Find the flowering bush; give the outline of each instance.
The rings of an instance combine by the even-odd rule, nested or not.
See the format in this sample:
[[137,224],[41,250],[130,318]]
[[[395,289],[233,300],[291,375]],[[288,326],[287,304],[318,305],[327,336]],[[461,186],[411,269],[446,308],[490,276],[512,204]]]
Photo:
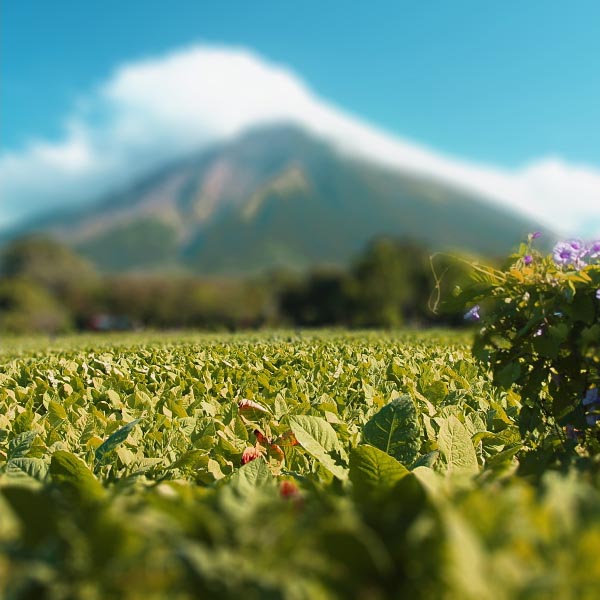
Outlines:
[[544,255],[534,248],[534,240],[540,235],[534,232],[511,258],[503,270],[474,265],[473,283],[458,296],[468,309],[464,318],[479,324],[473,348],[474,355],[491,367],[496,382],[504,387],[516,385],[521,394],[520,429],[528,450],[541,450],[544,456],[562,457],[576,449],[581,454],[600,455],[600,400],[598,391],[600,384],[600,241],[587,244],[578,239],[558,243],[550,255]]

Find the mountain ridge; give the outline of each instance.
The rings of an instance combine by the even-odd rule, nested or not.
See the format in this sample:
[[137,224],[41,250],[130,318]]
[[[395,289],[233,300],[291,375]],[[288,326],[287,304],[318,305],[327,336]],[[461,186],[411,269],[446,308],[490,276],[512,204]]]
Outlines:
[[158,269],[234,275],[258,272],[280,267],[303,269],[320,264],[345,265],[371,238],[384,235],[417,240],[432,250],[456,248],[482,254],[505,254],[535,227],[531,221],[479,195],[438,180],[345,155],[323,140],[294,125],[282,124],[251,129],[239,137],[170,164],[89,205],[57,214],[43,216],[21,229],[20,233],[39,232],[50,234],[74,247],[105,272]]

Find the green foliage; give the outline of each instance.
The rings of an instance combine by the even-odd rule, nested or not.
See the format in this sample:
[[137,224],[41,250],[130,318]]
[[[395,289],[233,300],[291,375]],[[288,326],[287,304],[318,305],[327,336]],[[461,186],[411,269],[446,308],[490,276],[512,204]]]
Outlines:
[[178,258],[177,228],[161,218],[140,217],[124,224],[120,223],[92,238],[78,244],[77,248],[80,253],[94,263],[99,270],[106,272],[120,272],[129,270],[165,268],[174,266]]
[[133,323],[158,328],[186,327],[191,328],[245,328],[260,325],[266,317],[266,306],[269,302],[270,289],[256,283],[243,281],[199,279],[183,276],[147,275],[110,277],[105,282],[103,309],[107,314],[127,316]]
[[362,495],[374,495],[384,493],[409,472],[401,463],[388,454],[374,447],[364,444],[353,449],[350,458],[350,479],[357,494]]
[[351,273],[339,270],[315,269],[304,277],[290,277],[288,281],[275,281],[270,285],[280,288],[278,303],[281,318],[293,323],[303,326],[316,327],[335,324],[350,325],[354,311],[354,281]]
[[40,237],[32,236],[14,240],[0,252],[0,331],[16,333],[56,333],[71,329],[76,325],[81,326],[95,309],[100,281],[93,267],[69,248],[53,240]]
[[86,261],[66,246],[48,238],[33,236],[29,236],[15,240],[2,250],[0,257],[0,276],[8,278],[19,278],[37,285],[43,288],[49,293],[60,299],[68,300],[79,289],[94,285],[97,281],[97,276],[93,267]]
[[139,423],[141,419],[135,419],[119,429],[108,437],[95,451],[95,458],[98,464],[102,464],[107,454],[109,453],[126,440],[129,434],[135,426]]
[[477,473],[478,469],[477,459],[471,438],[466,428],[456,417],[452,415],[441,424],[438,439],[438,446],[441,454],[447,462],[449,470],[456,471],[466,471],[470,473]]
[[340,445],[335,430],[324,418],[307,415],[290,416],[289,422],[291,430],[295,437],[299,445],[315,458],[324,468],[340,479],[345,479],[347,476],[345,469],[336,464],[330,453],[340,449]]
[[417,457],[421,445],[420,436],[420,428],[416,408],[410,396],[406,395],[394,399],[386,405],[367,422],[363,429],[363,437],[364,441],[394,457],[402,463],[409,465],[413,463]]
[[0,331],[16,334],[33,333],[58,333],[66,331],[72,328],[72,322],[67,310],[50,294],[39,285],[23,279],[2,279],[0,283]]
[[407,318],[423,317],[431,284],[428,275],[427,255],[421,246],[389,239],[379,239],[372,243],[358,260],[352,270],[354,277],[354,301],[353,322],[360,326],[379,326],[392,327],[402,325]]
[[58,450],[52,454],[49,472],[53,483],[62,488],[67,492],[75,495],[75,501],[80,503],[85,504],[99,500],[104,496],[104,492],[103,488],[83,461],[69,452]]
[[[141,272],[99,276],[87,262],[68,248],[54,241],[35,238],[24,238],[9,245],[0,259],[0,331],[15,333],[60,332],[71,328],[82,329],[121,330],[139,327],[224,329],[233,330],[279,325],[291,326],[372,326],[395,327],[407,322],[413,325],[456,321],[456,315],[435,316],[427,308],[433,282],[425,250],[419,246],[385,238],[373,241],[349,268],[320,267],[305,273],[279,272],[266,276],[247,278],[200,277],[183,271],[173,272],[156,263],[140,265]],[[461,280],[460,270],[444,266],[446,286]],[[102,247],[120,254],[119,246],[107,241]],[[143,236],[150,240],[160,239],[150,227]],[[152,253],[144,253],[144,260],[151,260]],[[138,224],[135,229],[138,233],[144,226]]]
[[[458,301],[467,305],[480,303],[482,316],[473,348],[476,357],[491,368],[496,383],[506,388],[514,386],[520,395],[522,404],[519,426],[530,454],[524,468],[540,471],[549,462],[581,461],[600,452],[595,413],[600,376],[598,361],[600,349],[600,267],[594,253],[576,240],[558,244],[553,255],[544,256],[533,248],[533,235],[523,244],[504,269],[499,270],[477,265],[474,272],[474,282],[459,295]],[[566,259],[560,259],[561,247]]]
[[48,345],[35,340],[3,341],[0,347],[0,596],[8,598],[271,598],[432,598],[593,597],[600,582],[595,550],[600,542],[600,498],[593,468],[585,478],[548,472],[536,481],[516,476],[522,446],[517,420],[520,404],[515,392],[500,390],[472,357],[465,337],[433,331],[420,334],[349,333],[230,335],[150,334],[65,338]]

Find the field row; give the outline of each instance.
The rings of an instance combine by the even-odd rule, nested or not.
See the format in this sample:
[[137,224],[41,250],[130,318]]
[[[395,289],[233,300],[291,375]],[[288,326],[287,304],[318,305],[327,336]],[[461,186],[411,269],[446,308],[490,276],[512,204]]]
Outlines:
[[38,341],[13,341],[0,349],[0,574],[5,597],[92,598],[228,597],[235,598],[386,598],[409,594],[414,597],[592,597],[600,578],[594,549],[600,544],[600,500],[595,485],[551,472],[533,482],[518,476],[518,465],[525,459],[516,420],[520,396],[497,389],[484,369],[473,361],[465,339],[438,332],[419,334],[282,333],[249,335],[162,337],[147,334],[57,340],[47,348]]

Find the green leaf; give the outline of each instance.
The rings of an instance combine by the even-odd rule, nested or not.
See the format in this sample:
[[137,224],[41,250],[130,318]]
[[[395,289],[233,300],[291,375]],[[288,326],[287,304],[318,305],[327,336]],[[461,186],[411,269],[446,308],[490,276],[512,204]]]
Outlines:
[[69,493],[73,494],[77,499],[85,503],[95,502],[104,498],[104,490],[102,486],[84,462],[74,455],[68,452],[59,450],[55,452],[52,456],[49,472],[54,482]]
[[67,415],[65,410],[63,406],[59,403],[55,401],[51,400],[48,405],[48,419],[53,426],[57,426],[59,424],[63,421],[67,419]]
[[23,457],[11,459],[7,464],[6,467],[8,475],[26,475],[40,481],[44,480],[48,472],[48,467],[45,461],[39,458],[28,458]]
[[18,518],[20,533],[19,543],[31,548],[56,536],[56,531],[60,524],[55,505],[48,491],[43,487],[24,485],[20,484],[3,486],[0,491],[10,508]]
[[106,396],[108,400],[113,408],[119,409],[123,407],[123,403],[120,398],[119,394],[115,391],[111,389],[106,391]]
[[470,437],[464,425],[454,416],[451,416],[442,423],[438,436],[438,446],[440,451],[446,460],[449,472],[458,472],[477,473],[479,469],[475,450]]
[[189,472],[199,468],[207,463],[208,457],[206,450],[200,449],[191,449],[183,454],[173,463],[167,467],[167,470],[175,469],[179,469],[185,472]]
[[421,456],[411,465],[410,469],[411,471],[419,467],[426,467],[431,468],[435,463],[439,457],[439,451],[433,451],[429,453]]
[[565,323],[559,323],[548,328],[548,334],[560,344],[564,342],[568,338],[570,327]]
[[363,429],[363,441],[389,454],[404,464],[412,464],[417,457],[420,447],[420,428],[416,408],[410,396],[405,395],[393,400],[374,415],[366,424]]
[[521,366],[516,362],[509,362],[495,374],[495,381],[503,387],[507,388],[511,386],[519,377],[521,372]]
[[230,478],[230,483],[233,489],[242,495],[252,494],[256,489],[266,487],[274,484],[274,478],[270,471],[268,466],[264,460],[260,459],[256,459],[241,467],[232,474]]
[[322,418],[313,416],[303,415],[299,415],[290,417],[289,422],[290,427],[300,445],[329,471],[335,476],[342,480],[347,478],[347,470],[337,464],[329,453],[340,448],[339,441],[335,432],[331,425]]
[[[597,301],[587,294],[583,293],[577,293],[574,298],[572,304],[563,306],[564,312],[575,321],[581,321],[589,324],[593,323],[596,318],[596,312],[595,305]],[[565,324],[560,324],[565,326],[565,333],[563,340],[568,333],[569,327]]]
[[214,459],[209,459],[207,465],[207,471],[212,475],[215,480],[219,480],[225,477],[222,471],[220,464]]
[[106,455],[117,447],[117,446],[125,441],[131,431],[141,420],[139,418],[132,421],[119,429],[107,438],[96,450],[95,457],[98,464],[102,464],[103,461]]
[[7,458],[9,461],[12,459],[24,457],[31,448],[36,437],[37,433],[33,431],[28,431],[21,433],[10,441],[8,447]]
[[129,465],[129,474],[136,475],[144,473],[158,466],[163,462],[163,458],[144,458],[142,459],[137,459]]
[[584,328],[581,332],[581,338],[585,343],[590,344],[598,344],[600,341],[600,325],[598,324],[592,325],[594,326]]
[[487,465],[490,467],[497,467],[505,463],[510,464],[512,463],[512,459],[522,448],[524,444],[518,444],[502,451],[487,459]]
[[434,404],[439,404],[447,397],[448,393],[448,388],[446,384],[441,380],[437,380],[428,385],[424,391],[424,396]]
[[350,455],[350,464],[349,477],[355,489],[359,495],[372,495],[382,490],[393,487],[396,482],[409,473],[403,465],[390,455],[372,446],[364,444],[354,448]]
[[447,555],[445,568],[447,569],[447,576],[458,597],[465,598],[493,598],[497,596],[494,592],[489,580],[485,576],[486,570],[485,566],[487,557],[482,542],[478,537],[474,528],[470,527],[466,519],[460,515],[453,507],[449,506],[441,512],[445,535],[445,548]]
[[298,431],[301,435],[308,434],[314,440],[327,452],[338,450],[340,446],[338,438],[336,433],[332,426],[324,419],[320,417],[307,415],[296,415],[289,418],[290,427],[295,435]]

